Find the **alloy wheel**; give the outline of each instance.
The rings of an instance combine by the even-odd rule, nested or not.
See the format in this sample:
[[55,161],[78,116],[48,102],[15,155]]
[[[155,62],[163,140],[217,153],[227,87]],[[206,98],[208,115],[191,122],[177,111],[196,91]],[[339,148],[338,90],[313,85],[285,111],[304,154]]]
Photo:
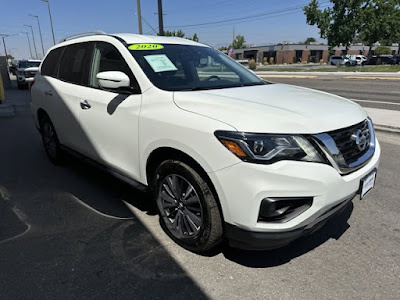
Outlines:
[[48,153],[51,157],[56,157],[57,153],[57,138],[54,130],[52,126],[52,125],[47,122],[46,121],[43,127],[43,140],[45,148]]
[[162,208],[175,234],[179,236],[185,236],[189,237],[196,236],[199,232],[203,224],[203,217],[201,201],[197,192],[191,183],[188,182],[183,176],[172,174],[165,177],[160,187],[160,199]]

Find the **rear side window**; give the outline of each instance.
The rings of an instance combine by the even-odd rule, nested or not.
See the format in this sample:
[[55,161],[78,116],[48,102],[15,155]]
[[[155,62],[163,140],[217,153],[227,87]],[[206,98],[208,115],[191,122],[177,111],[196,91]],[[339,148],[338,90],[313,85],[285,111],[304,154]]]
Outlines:
[[64,47],[60,47],[53,50],[48,54],[42,65],[41,70],[41,74],[44,76],[56,77],[57,75],[58,63],[64,49]]
[[92,43],[80,43],[67,46],[66,50],[65,50],[61,60],[58,78],[64,81],[76,84],[87,86],[88,84],[88,79],[89,69],[92,52]]

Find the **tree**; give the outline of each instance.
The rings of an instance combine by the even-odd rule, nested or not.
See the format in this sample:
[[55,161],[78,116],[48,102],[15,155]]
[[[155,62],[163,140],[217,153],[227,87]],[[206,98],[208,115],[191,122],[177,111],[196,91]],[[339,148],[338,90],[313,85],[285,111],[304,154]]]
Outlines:
[[387,55],[392,53],[391,49],[388,47],[384,46],[380,46],[375,49],[375,54],[379,56],[380,55]]
[[303,44],[308,45],[310,45],[312,43],[316,43],[316,39],[312,37],[308,37],[303,43]]
[[232,47],[235,49],[245,48],[246,47],[245,42],[246,42],[244,36],[240,35],[237,35],[233,41],[232,43]]
[[10,54],[7,54],[7,59],[9,60],[13,60],[14,58],[15,57]]
[[193,41],[198,42],[199,42],[199,39],[196,33],[195,32],[192,38]]
[[187,38],[190,40],[197,42],[199,42],[199,39],[196,33],[193,33],[195,34],[191,37],[193,38]]
[[361,27],[360,34],[362,38],[370,47],[369,56],[371,56],[373,44],[379,41],[387,40],[387,43],[398,42],[400,41],[400,34],[398,29],[400,26],[400,0],[376,0],[374,1],[366,1],[368,2],[364,7],[364,22]]
[[[172,31],[166,31],[164,32],[164,36],[171,36],[183,38],[185,37],[185,33],[181,30],[175,31],[176,30]],[[200,41],[199,40],[197,33],[193,33],[195,34],[190,38],[189,36],[187,39],[192,40],[196,42]]]
[[172,36],[184,38],[185,34],[182,30],[175,31],[175,30],[173,31],[165,31],[164,34],[166,36]]
[[[391,37],[399,38],[398,29],[400,25],[400,0],[330,0],[333,6],[320,10],[318,0],[312,0],[308,5],[303,8],[305,14],[309,25],[316,25],[320,30],[320,37],[328,39],[328,44],[331,48],[342,45],[348,49],[356,36],[372,48],[373,44],[381,40],[385,40]],[[371,50],[368,54],[371,55]]]

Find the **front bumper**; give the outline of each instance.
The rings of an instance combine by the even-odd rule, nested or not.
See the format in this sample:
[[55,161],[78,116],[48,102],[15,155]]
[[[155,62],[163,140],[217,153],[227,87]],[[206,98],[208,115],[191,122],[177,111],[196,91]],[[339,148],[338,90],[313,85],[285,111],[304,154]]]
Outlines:
[[277,232],[254,232],[245,230],[225,222],[225,228],[226,236],[228,239],[231,247],[247,250],[269,250],[285,246],[299,238],[313,233],[325,225],[328,220],[344,211],[351,201],[356,196],[354,194],[334,207],[329,209],[311,223],[306,226],[291,231]]
[[[242,162],[209,175],[214,184],[220,199],[224,219],[227,224],[226,229],[227,236],[240,246],[240,242],[248,244],[248,239],[270,240],[264,245],[269,248],[286,244],[309,231],[312,226],[324,221],[320,218],[328,211],[337,207],[346,200],[355,196],[359,190],[361,180],[374,169],[378,168],[381,150],[377,139],[375,153],[365,166],[347,175],[341,175],[331,166],[326,164],[291,161],[283,161],[269,165],[261,165]],[[262,200],[270,197],[312,197],[313,201],[311,207],[295,217],[285,222],[264,222],[259,220],[260,207]],[[276,240],[276,242],[271,244],[271,240]]]

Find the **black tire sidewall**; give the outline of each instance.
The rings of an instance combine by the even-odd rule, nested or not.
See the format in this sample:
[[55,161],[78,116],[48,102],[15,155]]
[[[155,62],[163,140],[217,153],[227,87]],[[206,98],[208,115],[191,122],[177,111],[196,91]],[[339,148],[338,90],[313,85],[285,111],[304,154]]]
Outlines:
[[[55,164],[60,164],[62,161],[62,155],[60,147],[60,145],[57,134],[53,125],[50,119],[47,115],[44,115],[40,120],[40,126],[42,138],[43,145],[45,149],[45,151],[50,160]],[[44,126],[47,126],[45,125],[51,126],[54,133],[56,148],[56,149],[54,157],[48,150],[45,144],[44,136],[43,134]]]
[[[218,209],[212,191],[204,179],[192,168],[183,162],[176,160],[167,160],[160,164],[155,173],[154,183],[154,187],[156,202],[161,224],[166,233],[177,243],[188,250],[195,251],[201,251],[210,249],[210,244],[217,244],[210,240],[210,234],[213,226],[221,226],[221,220],[218,225],[212,223],[219,223],[215,221],[215,212],[210,211],[213,210]],[[160,192],[161,184],[166,177],[171,174],[175,174],[183,177],[193,186],[196,191],[201,203],[202,209],[203,224],[198,234],[194,237],[186,236],[185,237],[181,236],[179,237],[175,235],[169,221],[166,216],[161,205],[161,201]]]

